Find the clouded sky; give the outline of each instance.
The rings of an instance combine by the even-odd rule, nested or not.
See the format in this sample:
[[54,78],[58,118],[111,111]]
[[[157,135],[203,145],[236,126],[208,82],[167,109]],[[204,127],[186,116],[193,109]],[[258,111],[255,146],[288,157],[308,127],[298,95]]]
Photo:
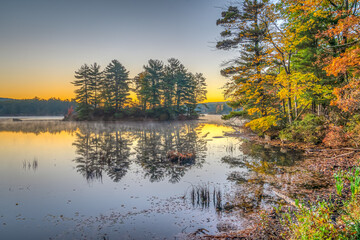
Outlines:
[[216,27],[216,19],[220,18],[221,8],[227,1],[211,0],[107,0],[100,1],[86,0],[2,0],[0,10],[0,97],[23,98],[31,98],[35,96],[43,98],[55,97],[66,98],[72,98],[74,89],[70,83],[74,78],[74,72],[83,64],[97,62],[104,68],[112,59],[118,59],[130,72],[131,77],[138,74],[149,59],[158,59],[164,61],[172,57],[177,58],[192,72],[202,72],[207,79],[208,87],[208,101],[218,101],[223,99],[221,88],[227,80],[219,75],[222,62],[230,57],[229,53],[215,50],[215,42],[219,37],[220,27]]

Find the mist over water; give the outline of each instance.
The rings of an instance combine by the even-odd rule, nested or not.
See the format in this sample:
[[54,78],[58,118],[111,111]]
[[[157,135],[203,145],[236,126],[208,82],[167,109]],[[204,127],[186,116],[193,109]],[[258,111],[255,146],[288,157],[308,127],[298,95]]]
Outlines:
[[[300,159],[290,152],[285,152],[245,142],[240,138],[225,136],[224,133],[233,133],[233,128],[225,126],[218,116],[208,116],[198,121],[170,122],[120,122],[116,123],[44,121],[35,120],[18,122],[0,121],[0,192],[2,199],[0,203],[0,239],[7,239],[80,239],[169,239],[180,238],[201,228],[206,228],[211,233],[217,233],[225,228],[240,229],[245,226],[249,214],[274,205],[274,200],[270,185],[264,182],[250,183],[248,180],[259,172],[276,175],[276,166],[291,165]],[[167,157],[170,151],[182,153],[192,153],[195,157],[186,161],[171,162]]]

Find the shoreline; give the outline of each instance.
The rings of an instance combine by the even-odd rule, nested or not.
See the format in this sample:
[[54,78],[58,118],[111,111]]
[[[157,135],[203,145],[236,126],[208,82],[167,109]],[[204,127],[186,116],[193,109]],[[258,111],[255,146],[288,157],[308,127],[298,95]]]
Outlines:
[[[303,151],[303,160],[296,163],[294,167],[286,168],[281,168],[281,177],[277,178],[278,182],[268,179],[266,175],[262,176],[262,180],[271,184],[275,195],[283,200],[278,206],[284,206],[289,208],[286,210],[282,209],[279,213],[296,210],[295,201],[297,199],[304,204],[305,208],[310,205],[323,200],[327,200],[331,199],[335,204],[340,198],[336,195],[334,175],[338,170],[349,170],[354,167],[359,165],[360,153],[360,149],[348,148],[347,147],[334,149],[321,145],[317,145],[301,143],[283,142],[279,140],[266,140],[247,130],[241,133],[229,134],[230,136],[242,138],[253,143],[265,146],[278,147],[289,150]],[[283,228],[280,222],[280,214],[274,209],[270,210],[264,210],[260,211],[250,224],[242,230],[225,232],[214,235],[199,235],[196,239],[287,239],[282,236]],[[282,181],[282,178],[289,178],[291,172],[293,174],[290,180]],[[304,196],[299,199],[293,196]]]

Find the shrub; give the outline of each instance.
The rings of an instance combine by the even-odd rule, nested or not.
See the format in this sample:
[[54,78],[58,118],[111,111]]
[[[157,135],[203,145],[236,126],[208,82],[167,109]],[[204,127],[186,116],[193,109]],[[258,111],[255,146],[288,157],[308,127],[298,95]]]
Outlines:
[[290,239],[310,239],[308,240],[317,239],[346,239],[341,237],[342,233],[341,229],[334,225],[331,218],[332,212],[332,205],[326,202],[321,202],[316,205],[309,208],[305,208],[304,206],[298,205],[298,211],[294,213],[294,218],[290,214],[286,214],[283,223],[289,231]]
[[349,121],[345,129],[347,133],[346,137],[348,138],[348,142],[352,145],[356,147],[358,147],[360,140],[360,115],[354,115]]
[[344,130],[342,126],[338,126],[330,125],[326,132],[325,136],[322,142],[327,146],[330,147],[341,147],[346,145],[346,138]]
[[255,132],[259,135],[262,135],[272,127],[277,126],[277,120],[276,116],[270,115],[268,116],[263,117],[256,119],[255,119],[249,122],[244,126],[249,127],[250,127],[251,130]]
[[325,130],[324,124],[325,122],[323,118],[312,114],[308,114],[300,121],[296,121],[292,125],[285,129],[280,132],[280,138],[284,140],[301,142],[317,144],[323,141],[324,135],[324,128]]
[[282,225],[286,231],[282,233],[290,239],[355,239],[360,239],[360,214],[359,201],[360,179],[360,168],[357,167],[347,172],[343,172],[341,171],[334,175],[336,182],[336,187],[337,193],[341,198],[343,195],[344,182],[346,181],[350,184],[351,196],[342,199],[341,203],[336,205],[332,204],[333,200],[323,201],[307,208],[301,205],[296,200],[297,212],[289,212],[282,215],[281,222]]
[[232,118],[238,117],[240,118],[249,119],[250,117],[247,112],[248,111],[242,110],[244,111],[240,111],[230,112],[230,113],[226,115],[222,115],[221,119],[222,118],[224,120],[228,120]]

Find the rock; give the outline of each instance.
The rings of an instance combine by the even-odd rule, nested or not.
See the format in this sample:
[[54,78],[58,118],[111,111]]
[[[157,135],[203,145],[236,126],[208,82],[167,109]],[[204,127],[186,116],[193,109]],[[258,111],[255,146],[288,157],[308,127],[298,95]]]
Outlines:
[[228,202],[227,201],[223,207],[224,210],[228,211],[232,210],[235,206],[232,204]]
[[237,230],[238,228],[234,223],[228,222],[221,222],[216,225],[218,226],[216,226],[219,232],[225,232]]
[[193,164],[195,161],[195,154],[191,153],[182,153],[174,151],[171,151],[167,153],[167,159],[173,163],[176,163],[181,165],[186,164]]
[[270,135],[266,135],[265,133],[264,138],[266,141],[271,141],[271,136]]

